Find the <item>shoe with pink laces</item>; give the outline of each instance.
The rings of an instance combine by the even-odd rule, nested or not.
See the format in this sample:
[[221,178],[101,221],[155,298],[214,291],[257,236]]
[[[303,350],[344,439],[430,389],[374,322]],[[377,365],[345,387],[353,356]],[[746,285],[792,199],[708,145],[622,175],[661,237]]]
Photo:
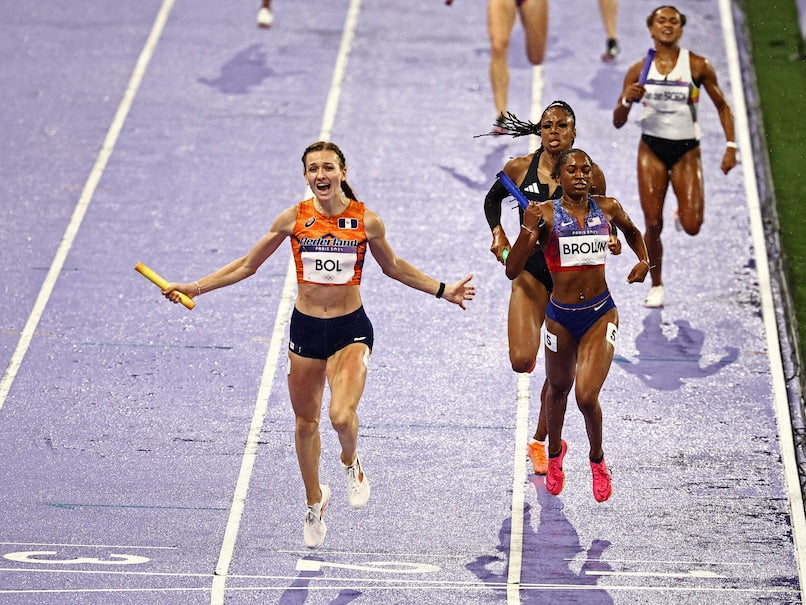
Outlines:
[[593,479],[593,493],[597,502],[605,502],[612,495],[612,485],[610,472],[607,467],[603,456],[601,462],[597,463],[590,461]]
[[567,451],[567,443],[562,439],[562,446],[560,454],[556,456],[549,455],[548,459],[546,479],[545,481],[548,492],[555,496],[559,495],[562,490],[564,485],[565,475],[562,468],[563,459]]

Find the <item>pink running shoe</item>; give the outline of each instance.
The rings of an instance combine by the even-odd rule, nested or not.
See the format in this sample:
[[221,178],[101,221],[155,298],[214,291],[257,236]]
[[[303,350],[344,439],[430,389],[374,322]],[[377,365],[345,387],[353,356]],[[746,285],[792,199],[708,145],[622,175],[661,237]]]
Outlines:
[[567,451],[567,443],[562,439],[562,448],[559,456],[553,457],[549,456],[547,472],[545,481],[548,492],[556,496],[560,494],[564,486],[565,475],[562,468],[563,459]]
[[603,457],[601,463],[590,462],[593,478],[593,493],[597,502],[604,502],[609,499],[612,493],[612,485],[610,473]]

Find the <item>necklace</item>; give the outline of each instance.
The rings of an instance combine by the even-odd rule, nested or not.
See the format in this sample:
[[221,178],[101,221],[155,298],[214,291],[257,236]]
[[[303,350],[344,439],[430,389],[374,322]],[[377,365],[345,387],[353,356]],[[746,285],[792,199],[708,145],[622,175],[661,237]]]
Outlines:
[[573,202],[569,198],[563,197],[561,202],[565,205],[567,209],[576,211],[577,210],[588,209],[588,201],[589,200],[585,199],[577,203]]

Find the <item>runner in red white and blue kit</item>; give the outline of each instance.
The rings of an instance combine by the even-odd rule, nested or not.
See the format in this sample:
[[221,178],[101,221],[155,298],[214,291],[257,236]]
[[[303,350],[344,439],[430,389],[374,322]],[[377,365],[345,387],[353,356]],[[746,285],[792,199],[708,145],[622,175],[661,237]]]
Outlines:
[[[528,200],[538,202],[559,198],[563,191],[550,175],[560,154],[573,146],[576,135],[576,119],[572,106],[561,100],[555,100],[543,110],[539,124],[519,120],[509,113],[503,123],[504,133],[513,136],[539,135],[540,147],[530,154],[510,159],[502,170],[518,187]],[[537,248],[527,260],[524,269],[512,280],[508,314],[508,338],[511,367],[516,373],[531,372],[535,367],[540,341],[540,333],[553,283],[541,249]],[[484,210],[493,237],[490,250],[501,264],[511,246],[501,222],[501,204],[510,194],[500,180],[496,179],[485,198]],[[527,454],[531,461],[534,474],[545,474],[547,469],[546,441],[547,429],[544,400],[546,387],[545,382],[540,394],[541,404],[536,428],[527,445]],[[606,180],[600,167],[593,165],[591,194],[606,195]],[[612,254],[620,254],[621,242],[613,235],[610,246]],[[523,210],[518,204],[518,210],[522,221]]]
[[551,494],[558,495],[563,488],[565,475],[561,464],[568,446],[561,437],[568,395],[574,383],[577,404],[584,417],[590,446],[589,455],[593,479],[593,490],[596,500],[602,502],[609,498],[612,488],[602,448],[602,414],[598,398],[612,361],[618,326],[618,313],[605,280],[605,261],[612,222],[622,231],[627,242],[640,259],[628,276],[629,283],[643,281],[650,267],[643,237],[617,200],[609,197],[590,195],[594,164],[583,150],[571,149],[560,154],[552,175],[562,189],[561,198],[540,203],[531,202],[525,212],[519,236],[512,247],[506,262],[507,275],[512,279],[522,271],[528,258],[539,245],[543,249],[554,286],[546,313],[546,395],[549,453],[546,487]]

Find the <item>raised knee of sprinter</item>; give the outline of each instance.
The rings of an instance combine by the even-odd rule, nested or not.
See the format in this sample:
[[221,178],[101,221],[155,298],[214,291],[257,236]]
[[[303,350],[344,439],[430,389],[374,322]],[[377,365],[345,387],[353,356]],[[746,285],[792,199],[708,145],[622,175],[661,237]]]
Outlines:
[[536,357],[511,357],[511,365],[514,372],[521,373],[530,373],[536,368]]

